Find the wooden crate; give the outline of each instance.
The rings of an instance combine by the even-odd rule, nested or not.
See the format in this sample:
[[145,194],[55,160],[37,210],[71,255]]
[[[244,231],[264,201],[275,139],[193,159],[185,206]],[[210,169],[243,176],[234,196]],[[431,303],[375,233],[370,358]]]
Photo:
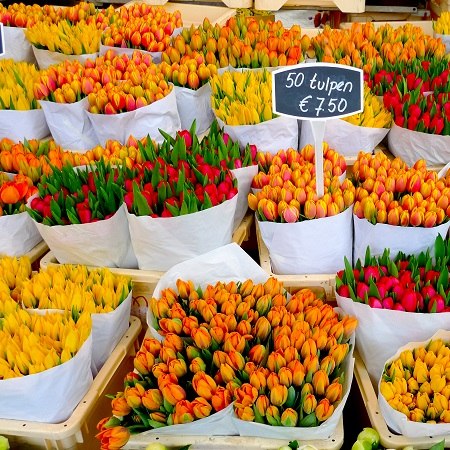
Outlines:
[[[138,348],[135,347],[137,338],[141,329],[141,323],[138,318],[131,316],[129,328],[120,341],[95,378],[89,390],[73,412],[70,418],[60,424],[52,424],[15,420],[0,419],[0,435],[7,437],[10,441],[12,448],[31,449],[53,449],[64,450],[80,448],[82,443],[90,442],[85,448],[99,448],[98,440],[95,446],[93,437],[96,433],[95,426],[99,419],[111,413],[106,410],[99,410],[100,406],[105,404],[105,395],[111,392],[109,385],[111,384],[113,378],[127,357],[133,356]],[[123,378],[121,378],[121,387],[123,390]],[[109,405],[110,400],[106,399],[106,403]]]
[[283,7],[298,7],[299,9],[302,7],[310,7],[320,9],[336,9],[336,8],[345,13],[362,13],[365,9],[365,0],[255,0],[255,9],[277,11]]
[[292,293],[297,291],[302,288],[314,288],[319,291],[323,290],[326,301],[334,301],[335,297],[335,280],[336,274],[320,274],[286,275],[273,273],[270,261],[269,252],[262,239],[260,231],[256,221],[256,232],[260,264],[263,269],[270,275],[282,282],[286,290]]

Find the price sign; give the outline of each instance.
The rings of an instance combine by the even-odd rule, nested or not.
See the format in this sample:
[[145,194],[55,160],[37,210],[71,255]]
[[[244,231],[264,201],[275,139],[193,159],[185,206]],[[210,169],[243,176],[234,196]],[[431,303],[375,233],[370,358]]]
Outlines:
[[361,69],[338,64],[320,63],[306,63],[272,71],[272,96],[273,112],[279,115],[283,115],[311,121],[315,148],[316,192],[319,198],[324,195],[323,155],[322,147],[325,128],[326,119],[344,117],[362,112],[364,104],[364,94],[363,73]]
[[361,69],[337,64],[319,63],[307,63],[277,70],[273,72],[272,94],[273,102],[273,111],[277,114],[291,116],[301,119],[316,120],[344,117],[363,111],[363,73]]

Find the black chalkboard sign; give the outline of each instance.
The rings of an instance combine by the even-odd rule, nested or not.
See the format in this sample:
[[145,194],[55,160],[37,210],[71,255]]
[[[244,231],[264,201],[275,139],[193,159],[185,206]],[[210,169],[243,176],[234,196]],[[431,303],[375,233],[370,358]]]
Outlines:
[[273,111],[277,114],[291,116],[301,119],[318,120],[348,116],[363,111],[363,73],[361,69],[338,64],[322,63],[305,63],[276,70],[272,74],[273,78],[272,85]]
[[4,32],[3,23],[0,22],[0,56],[4,55],[5,51],[5,47]]

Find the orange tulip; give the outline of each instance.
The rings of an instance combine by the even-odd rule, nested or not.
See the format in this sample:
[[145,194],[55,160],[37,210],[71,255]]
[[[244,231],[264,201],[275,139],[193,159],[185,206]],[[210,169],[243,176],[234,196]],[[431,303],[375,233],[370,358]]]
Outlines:
[[192,385],[196,393],[207,400],[211,400],[213,394],[217,388],[216,382],[208,375],[204,372],[201,371],[194,374],[192,381]]
[[105,429],[96,435],[96,437],[101,443],[102,448],[114,450],[119,449],[125,445],[128,441],[130,436],[130,432],[127,428],[120,426],[109,428]]

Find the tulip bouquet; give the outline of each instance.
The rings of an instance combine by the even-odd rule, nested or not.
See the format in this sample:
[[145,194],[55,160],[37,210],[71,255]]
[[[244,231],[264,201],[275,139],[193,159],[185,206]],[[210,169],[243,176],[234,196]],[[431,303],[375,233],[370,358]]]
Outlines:
[[[179,262],[230,242],[237,201],[237,184],[229,170],[209,164],[200,157],[195,162],[191,160],[187,151],[185,138],[178,134],[175,140],[164,132],[165,141],[157,153],[150,139],[147,139],[147,146],[140,149],[146,152],[145,162],[141,165],[136,165],[134,170],[140,175],[128,178],[125,182],[126,193],[124,199],[130,213],[128,217],[134,250],[140,267],[153,270],[165,270]],[[177,237],[180,247],[172,250],[160,249],[160,243],[172,234]]]
[[[344,397],[343,381],[350,373],[342,373],[342,363],[351,349],[347,340],[356,327],[356,321],[350,317],[339,318],[330,305],[325,304],[308,289],[300,290],[288,302],[282,284],[273,277],[258,284],[249,279],[241,282],[218,282],[198,287],[191,281],[177,280],[176,286],[162,289],[158,297],[151,300],[150,307],[154,317],[153,322],[164,336],[163,342],[147,338],[135,358],[135,373],[126,375],[124,392],[116,395],[112,401],[113,417],[100,422],[102,430],[98,437],[103,441],[121,432],[125,443],[130,433],[158,427],[158,433],[171,433],[166,425],[185,424],[204,418],[223,409],[234,400],[235,424],[242,435],[247,435],[245,420],[281,427],[300,427],[315,426],[327,420]],[[179,433],[182,428],[174,427],[172,433]],[[197,425],[204,431],[207,422]],[[270,428],[271,434],[284,431]]]
[[22,284],[20,299],[24,308],[39,309],[52,309],[70,311],[75,318],[84,311],[91,314],[111,312],[118,308],[131,292],[131,281],[128,277],[121,275],[115,275],[106,268],[87,270],[86,266],[62,265],[48,268],[34,275]]
[[[73,55],[79,55],[94,54],[98,52],[100,47],[100,38],[102,31],[98,29],[95,23],[88,24],[84,21],[80,21],[73,25],[65,21],[61,21],[56,24],[48,24],[44,22],[40,22],[31,27],[26,30],[25,34],[30,43],[37,49],[41,49],[59,53],[66,56]],[[39,67],[46,68],[47,64],[43,63],[38,59]]]
[[450,351],[449,332],[439,331],[431,339],[421,343],[411,343],[401,348],[387,363],[380,380],[379,387],[379,402],[384,418],[390,427],[408,437],[422,436],[426,431],[432,431],[437,435],[445,435],[450,428],[450,383],[446,376],[450,368],[449,361]]
[[40,6],[36,4],[32,5],[26,5],[22,3],[15,3],[7,6],[3,5],[0,6],[0,21],[6,26],[12,27],[27,28],[38,22],[47,22],[54,23],[58,21],[63,9],[57,9],[50,5]]
[[[106,54],[93,60],[87,60],[84,65],[76,61],[66,61],[43,72],[40,81],[35,86],[35,94],[44,109],[53,136],[57,143],[66,148],[86,150],[91,148],[99,143],[98,138],[90,121],[86,114],[89,104],[88,96],[99,98],[99,104],[104,106],[103,97],[96,94],[106,86],[110,88],[126,80],[141,80],[144,73],[152,64],[151,57],[136,51],[131,56],[125,55],[117,55],[112,51],[108,51]],[[91,102],[95,101],[91,97]]]
[[351,65],[364,69],[366,79],[369,83],[378,71],[395,66],[404,68],[408,74],[410,65],[417,64],[416,60],[430,62],[434,59],[442,60],[445,55],[445,46],[440,39],[433,38],[424,33],[422,28],[409,24],[394,29],[389,23],[376,29],[372,23],[354,23],[349,30],[336,30],[326,27],[323,32],[312,39],[318,61]]
[[[211,102],[214,113],[220,124],[229,135],[243,146],[248,143],[252,143],[263,149],[274,152],[281,148],[298,147],[298,125],[295,119],[288,117],[277,117],[272,111],[272,75],[266,70],[261,71],[225,72],[221,75],[214,76],[210,81],[212,92]],[[277,140],[272,139],[276,132]]]
[[10,59],[0,61],[0,137],[8,137],[18,140],[25,138],[43,138],[48,136],[49,132],[43,111],[37,110],[39,105],[34,97],[33,90],[33,86],[39,77],[39,73],[34,65],[26,62],[15,62]]
[[[75,319],[69,314],[61,314],[33,315],[7,300],[1,302],[1,320],[0,341],[4,350],[0,360],[0,417],[5,419],[26,420],[58,423],[67,419],[93,382],[90,367],[92,343],[90,336],[91,332],[91,319],[88,313],[81,314]],[[39,390],[35,387],[39,383]]]
[[164,8],[151,6],[144,3],[130,5],[128,8],[122,8],[116,13],[116,17],[111,21],[110,26],[106,28],[102,36],[102,44],[107,47],[132,48],[150,52],[161,52],[165,50],[170,43],[172,35],[176,28],[182,27],[182,21],[181,14],[178,10],[172,13],[167,12]]
[[58,225],[79,224],[90,223],[111,218],[116,213],[123,201],[123,183],[124,177],[123,170],[119,168],[113,168],[109,164],[99,161],[94,170],[83,169],[77,170],[67,165],[60,169],[55,168],[51,174],[42,177],[42,182],[38,185],[39,195],[31,200],[28,211],[35,221],[49,226]]
[[272,111],[272,79],[270,73],[265,70],[261,72],[226,72],[222,75],[213,77],[211,81],[213,110],[218,118],[228,125],[249,125],[256,124],[273,119],[275,116]]
[[92,314],[92,339],[93,343],[92,360],[92,368],[94,375],[98,372],[128,328],[131,303],[131,279],[125,276],[113,274],[106,268],[89,270],[84,266],[62,265],[55,267],[50,267],[45,270],[33,275],[30,279],[23,282],[20,298],[23,307],[37,311],[55,311],[69,312],[75,320],[83,313]]
[[20,173],[26,175],[35,183],[39,182],[43,174],[48,175],[52,172],[52,168],[56,167],[60,169],[67,164],[74,166],[86,165],[91,161],[100,159],[101,155],[96,157],[94,153],[84,154],[64,150],[52,140],[48,140],[42,141],[34,139],[16,143],[7,138],[3,138],[0,142],[0,169],[13,174]]
[[[99,160],[94,167],[75,169],[67,165],[60,169],[55,168],[51,174],[43,177],[38,187],[38,195],[30,201],[28,211],[42,236],[60,263],[76,263],[96,266],[117,267],[135,267],[136,263],[131,247],[125,206],[123,202],[125,167],[116,167]],[[110,244],[112,238],[117,243],[113,249]]]
[[[107,85],[101,88],[97,92],[89,94],[89,112],[95,114],[105,114],[109,115],[118,114],[125,112],[131,112],[139,108],[144,107],[164,98],[171,92],[173,86],[166,82],[162,73],[158,71],[157,75],[149,73],[141,77],[138,73],[135,80],[130,79],[112,86]],[[134,81],[139,84],[133,84]]]
[[415,313],[441,313],[450,312],[449,297],[449,286],[446,277],[448,271],[443,239],[439,236],[435,244],[437,260],[434,264],[429,252],[422,252],[418,256],[412,255],[408,257],[402,253],[398,254],[392,262],[390,258],[390,253],[388,249],[378,258],[371,256],[367,249],[364,265],[359,258],[353,270],[346,260],[345,270],[339,271],[336,278],[336,285],[337,293],[343,297],[350,298],[354,301],[367,304],[372,308],[385,309]]
[[338,178],[345,173],[346,165],[344,158],[325,144],[324,153],[324,172],[328,191],[325,198],[317,199],[315,184],[314,150],[312,146],[306,146],[299,152],[293,149],[281,150],[275,155],[259,152],[256,158],[261,171],[253,178],[252,187],[261,191],[249,194],[249,206],[256,212],[258,220],[267,221],[293,223],[299,221],[336,215],[353,204],[355,189],[350,180],[346,180],[341,184]]
[[172,63],[184,55],[190,55],[194,52],[201,52],[205,55],[205,59],[208,64],[214,64],[220,67],[241,67],[250,68],[273,67],[296,64],[303,61],[305,52],[309,57],[314,57],[314,53],[310,47],[310,37],[301,34],[301,28],[297,25],[287,29],[282,26],[281,22],[259,22],[255,19],[235,18],[228,19],[226,26],[212,25],[206,17],[200,27],[184,28],[180,34],[174,38],[173,42],[166,52]]
[[445,235],[449,227],[448,214],[449,193],[446,179],[438,179],[437,173],[427,169],[425,161],[419,159],[411,169],[399,158],[390,161],[382,152],[373,156],[368,154],[360,153],[352,171],[357,185],[354,208],[355,222],[355,236],[354,253],[355,259],[364,257],[365,250],[368,245],[374,255],[382,254],[385,247],[391,248],[393,252],[402,251],[409,253],[418,253],[433,245],[437,234]]
[[52,314],[41,316],[32,316],[24,310],[18,309],[16,311],[8,313],[2,318],[2,330],[0,330],[0,339],[7,355],[0,360],[0,379],[4,380],[39,373],[64,363],[75,356],[91,333],[91,322],[88,314],[81,314],[76,321],[70,315]]
[[[351,222],[351,206],[354,200],[355,189],[350,179],[339,179],[345,170],[345,159],[325,144],[324,149],[324,175],[325,193],[322,198],[317,198],[313,147],[308,145],[299,152],[292,149],[279,151],[276,155],[258,153],[257,159],[262,169],[254,179],[253,186],[262,190],[248,195],[249,208],[255,211],[261,236],[269,251],[272,267],[275,273],[332,273],[344,254],[351,258],[352,237]],[[328,237],[339,229],[341,230],[339,243],[328,241]],[[286,257],[284,247],[290,241],[289,257]],[[336,253],[330,251],[330,247],[339,248]],[[328,260],[327,264],[323,263],[324,259]],[[300,251],[292,251],[296,247]]]

